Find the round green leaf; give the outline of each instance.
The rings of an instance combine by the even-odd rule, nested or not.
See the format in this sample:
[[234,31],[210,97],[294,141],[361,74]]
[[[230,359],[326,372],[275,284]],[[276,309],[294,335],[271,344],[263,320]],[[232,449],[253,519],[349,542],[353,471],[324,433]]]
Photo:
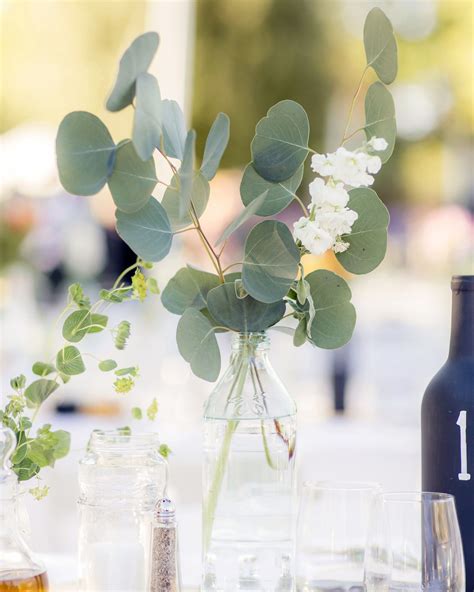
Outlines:
[[131,141],[126,141],[117,147],[115,163],[113,171],[108,181],[109,188],[112,194],[113,199],[118,209],[127,213],[135,212],[145,206],[149,200],[152,192],[156,185],[157,181],[154,162],[152,158],[146,161],[141,160],[136,151]]
[[[169,186],[166,190],[161,202],[168,215],[172,230],[175,232],[192,225],[193,221],[188,210],[182,218],[179,211],[181,199],[179,179],[174,175]],[[195,171],[193,176],[192,195],[192,203],[198,218],[203,214],[207,206],[210,190],[209,184],[200,171]]]
[[206,141],[201,170],[206,179],[212,180],[217,172],[221,159],[229,141],[230,131],[230,118],[224,113],[219,113],[214,122],[210,130]]
[[355,326],[356,316],[355,308],[350,301],[351,297],[351,291],[345,280],[332,272],[324,270],[316,270],[305,277],[310,286],[310,295],[314,308],[314,315],[312,321],[308,323],[309,327],[309,338],[312,343],[322,348],[333,349],[340,347],[350,340]]
[[266,220],[255,226],[248,235],[245,245],[242,272],[242,279],[245,288],[252,297],[262,302],[268,303],[275,302],[283,298],[287,293],[297,275],[300,258],[300,253],[287,226],[281,222],[272,220]]
[[108,372],[113,370],[118,367],[117,366],[117,362],[114,360],[110,359],[106,359],[99,362],[98,367],[101,371],[106,372]]
[[24,394],[29,407],[38,407],[60,386],[57,382],[53,380],[43,378],[32,382],[26,389]]
[[261,208],[265,201],[269,190],[266,190],[247,206],[224,230],[220,237],[215,243],[216,246],[225,241],[240,227],[256,213],[259,208]]
[[47,363],[39,362],[37,362],[33,364],[32,369],[33,373],[39,376],[43,377],[48,375],[56,371],[56,370],[55,366]]
[[267,304],[257,301],[249,295],[243,298],[239,298],[236,293],[236,288],[233,282],[227,282],[209,291],[207,298],[207,304],[209,312],[218,324],[233,330],[243,332],[256,332],[263,331],[275,324],[284,316],[286,307],[283,300],[271,304]]
[[56,358],[56,364],[59,371],[64,374],[70,376],[81,374],[85,371],[85,366],[80,351],[74,346],[66,346],[59,351]]
[[247,206],[260,196],[264,191],[268,192],[265,200],[255,213],[261,216],[270,216],[278,213],[285,209],[295,198],[295,194],[301,183],[304,171],[304,166],[300,167],[295,174],[285,181],[278,183],[274,183],[263,178],[258,174],[251,162],[246,168],[244,172],[240,187],[242,202]]
[[207,306],[207,295],[209,291],[219,285],[219,279],[217,275],[193,268],[189,266],[179,270],[174,277],[170,279],[162,294],[161,299],[164,306],[169,312],[182,315],[186,309],[191,308],[202,309]]
[[380,8],[375,7],[368,13],[364,27],[364,43],[367,61],[367,66],[372,67],[381,81],[387,84],[392,83],[396,77],[397,73],[397,46],[391,22]]
[[178,324],[177,331],[177,342],[179,350],[184,359],[190,363],[193,373],[197,376],[205,380],[212,382],[216,380],[219,375],[221,363],[220,357],[220,353],[213,327],[206,317],[193,307],[185,311]]
[[140,258],[146,261],[160,261],[169,253],[172,241],[172,233],[167,214],[162,205],[155,199],[151,197],[146,206],[136,212],[130,214],[116,210],[117,227],[117,231],[120,236]]
[[350,198],[348,207],[358,213],[358,218],[352,227],[351,234],[342,235],[342,239],[350,245],[346,251],[337,254],[336,257],[346,270],[356,274],[363,274],[368,273],[374,269],[381,263],[385,256],[387,245],[387,230],[389,222],[389,212],[383,203],[372,189],[366,188],[357,188],[349,192]]
[[63,325],[62,334],[67,341],[74,342],[80,342],[88,332],[92,323],[91,313],[86,309],[81,309],[70,314],[66,319]]
[[62,186],[70,193],[78,195],[92,195],[97,193],[105,184],[114,164],[115,143],[105,125],[94,115],[87,112],[78,111],[67,114],[60,124],[56,139],[56,150],[58,171]]
[[120,61],[118,75],[113,89],[107,101],[106,106],[109,111],[118,111],[131,104],[135,95],[135,85],[137,77],[148,70],[159,44],[159,37],[157,33],[153,32],[148,32],[136,38],[125,52]]
[[184,149],[186,137],[186,126],[183,113],[180,107],[176,101],[166,99],[162,101],[162,121],[163,143],[164,150],[167,156],[181,160],[183,159]]
[[365,100],[365,112],[366,122],[364,128],[368,140],[375,136],[386,140],[388,144],[387,148],[382,152],[376,152],[384,164],[389,159],[393,152],[396,139],[396,131],[395,108],[393,99],[387,88],[381,82],[375,82],[368,89]]
[[289,100],[284,100],[271,107],[266,116],[260,120],[256,127],[256,134],[252,142],[251,149],[253,164],[256,170],[264,179],[274,182],[280,182],[293,177],[308,155],[309,123],[305,110],[296,102]]
[[133,129],[132,138],[135,149],[141,160],[146,161],[152,157],[154,149],[160,146],[162,129],[161,118],[161,97],[158,83],[155,77],[147,73],[143,73],[138,76],[136,83],[136,102]]

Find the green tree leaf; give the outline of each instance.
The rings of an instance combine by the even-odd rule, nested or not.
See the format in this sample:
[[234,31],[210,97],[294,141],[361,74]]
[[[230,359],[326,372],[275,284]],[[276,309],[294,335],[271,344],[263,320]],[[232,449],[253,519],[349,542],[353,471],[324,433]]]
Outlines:
[[219,375],[221,362],[219,349],[213,327],[206,317],[197,310],[193,308],[189,308],[184,313],[178,323],[177,332],[177,342],[179,351],[185,360],[190,363],[191,369],[195,375],[205,380],[212,382],[216,380]]
[[[188,210],[182,217],[180,214],[180,204],[183,200],[180,192],[181,186],[179,179],[175,174],[172,179],[170,184],[166,190],[161,203],[167,213],[173,232],[175,232],[192,225],[193,221]],[[192,192],[192,202],[198,218],[203,214],[207,206],[210,190],[209,184],[200,171],[195,171],[193,175]]]
[[209,312],[218,324],[233,330],[243,332],[254,332],[263,331],[275,324],[282,318],[285,313],[285,303],[281,300],[271,304],[267,304],[257,301],[249,295],[243,298],[237,298],[234,282],[228,282],[210,290],[207,296],[207,303]]
[[224,113],[219,113],[211,127],[206,141],[201,170],[205,178],[209,181],[213,179],[218,169],[222,157],[228,144],[230,133],[230,118]]
[[230,224],[226,227],[221,235],[215,243],[215,247],[228,239],[232,234],[248,220],[251,218],[264,203],[268,194],[268,190],[266,190],[248,205],[245,208]]
[[109,111],[118,111],[131,104],[135,95],[135,86],[137,78],[140,74],[147,71],[157,50],[159,42],[159,37],[157,33],[153,32],[148,32],[137,37],[127,49],[120,60],[118,75],[113,89],[107,101],[106,106]]
[[86,334],[100,332],[106,327],[108,320],[108,316],[97,314],[91,314],[88,309],[80,309],[70,314],[64,322],[62,332],[64,339],[73,343],[81,341]]
[[90,308],[91,303],[89,298],[85,295],[82,287],[80,283],[75,283],[70,285],[68,289],[69,298],[73,302],[80,308]]
[[138,211],[147,204],[156,185],[157,180],[154,162],[152,158],[146,161],[142,160],[137,153],[131,141],[124,141],[121,145],[117,147],[115,163],[113,171],[108,181],[109,188],[116,206],[120,210],[127,213],[132,213]]
[[117,366],[117,362],[114,360],[110,359],[106,359],[99,362],[98,367],[101,371],[106,372],[108,372],[113,370],[118,367]]
[[171,313],[182,315],[187,308],[195,308],[199,310],[208,306],[206,301],[209,290],[219,285],[219,279],[217,275],[188,266],[179,270],[169,281],[162,294],[161,298],[163,306]]
[[164,150],[167,156],[181,160],[183,159],[186,136],[186,126],[183,113],[180,107],[176,101],[166,99],[162,101],[162,121],[163,143]]
[[389,159],[393,152],[396,139],[396,131],[395,108],[393,99],[387,88],[381,82],[375,82],[368,89],[365,100],[365,113],[366,121],[364,129],[368,140],[375,136],[386,140],[388,144],[387,148],[382,152],[376,152],[384,164]]
[[115,144],[108,130],[101,120],[91,113],[79,111],[67,114],[60,124],[56,139],[56,147],[57,163],[60,181],[65,190],[76,195],[92,195],[98,193],[103,187],[114,166],[115,152]]
[[31,440],[28,445],[27,455],[30,460],[41,468],[48,466],[52,463],[54,463],[54,459],[52,454],[50,450],[42,446],[41,443],[36,440]]
[[180,198],[179,205],[179,214],[182,219],[187,213],[191,203],[192,196],[194,168],[196,133],[194,130],[190,130],[187,135],[185,143],[184,152],[182,163],[179,173],[180,189],[179,194]]
[[297,170],[295,174],[285,181],[275,183],[262,178],[255,170],[252,163],[249,163],[244,172],[240,187],[241,198],[243,203],[247,206],[255,200],[266,191],[268,192],[265,200],[255,213],[261,216],[270,216],[278,213],[285,209],[295,198],[295,194],[301,183],[304,171],[303,165]]
[[300,261],[300,253],[287,226],[281,222],[273,220],[266,220],[255,226],[248,235],[245,245],[242,272],[242,279],[245,288],[252,297],[262,302],[268,303],[275,302],[283,298],[287,293],[298,272],[298,265]]
[[316,270],[305,277],[310,286],[310,293],[314,308],[314,317],[311,324],[308,319],[309,339],[313,344],[325,349],[332,349],[339,348],[350,340],[355,326],[356,316],[355,308],[350,301],[351,297],[351,291],[346,281],[334,273],[326,270]]
[[391,22],[380,8],[374,7],[367,15],[364,27],[364,43],[367,61],[367,66],[372,67],[381,81],[387,84],[392,83],[396,77],[397,73],[397,46]]
[[53,380],[43,378],[33,382],[25,389],[25,396],[29,407],[38,407],[60,386],[57,382]]
[[56,369],[53,365],[46,363],[41,362],[37,362],[33,364],[32,369],[33,373],[39,376],[43,377],[48,375],[56,371]]
[[117,227],[117,231],[120,236],[138,256],[147,261],[160,261],[168,254],[171,248],[172,240],[172,233],[168,217],[164,208],[156,199],[151,198],[147,204],[141,209],[131,214],[116,210]]
[[70,376],[81,374],[85,371],[85,366],[80,351],[74,346],[66,346],[59,351],[56,358],[56,364],[59,371],[64,374]]
[[389,212],[383,203],[371,188],[357,188],[349,192],[350,198],[348,207],[358,213],[358,218],[352,227],[351,234],[343,235],[342,239],[350,245],[346,251],[337,254],[336,257],[346,270],[356,274],[363,274],[368,273],[374,269],[381,263],[385,256],[387,245],[387,230],[389,223]]
[[252,142],[251,150],[254,169],[265,179],[274,182],[285,181],[294,175],[305,160],[308,154],[309,124],[307,114],[299,104],[290,100],[284,100],[271,107],[266,116],[256,125],[256,134]]
[[57,430],[51,433],[55,436],[54,437],[55,441],[53,449],[53,453],[55,460],[58,460],[65,457],[69,453],[70,447],[70,435],[67,431],[61,430]]
[[138,76],[136,83],[136,102],[132,138],[135,149],[141,160],[146,161],[151,158],[156,147],[160,147],[162,130],[161,115],[161,110],[162,102],[158,83],[155,77],[147,73],[143,73]]

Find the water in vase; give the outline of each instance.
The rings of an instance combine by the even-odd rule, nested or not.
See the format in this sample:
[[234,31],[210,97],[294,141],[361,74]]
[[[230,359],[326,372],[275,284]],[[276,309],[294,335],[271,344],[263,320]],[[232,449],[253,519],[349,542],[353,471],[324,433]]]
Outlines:
[[205,419],[204,455],[203,546],[204,550],[202,592],[220,591],[225,592],[240,590],[270,592],[290,592],[294,589],[293,570],[294,479],[294,451],[296,428],[295,415],[274,419]]

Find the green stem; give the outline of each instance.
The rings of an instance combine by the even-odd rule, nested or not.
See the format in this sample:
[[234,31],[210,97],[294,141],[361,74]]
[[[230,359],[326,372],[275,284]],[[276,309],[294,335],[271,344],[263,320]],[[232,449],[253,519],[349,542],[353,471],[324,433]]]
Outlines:
[[138,260],[137,262],[127,268],[119,275],[114,284],[111,290],[115,290],[119,285],[122,279],[131,271],[136,268],[140,266],[140,262]]

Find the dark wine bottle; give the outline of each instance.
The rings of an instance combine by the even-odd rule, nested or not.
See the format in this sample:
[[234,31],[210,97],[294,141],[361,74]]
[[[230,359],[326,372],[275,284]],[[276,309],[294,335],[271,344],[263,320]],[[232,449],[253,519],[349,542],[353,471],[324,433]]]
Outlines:
[[452,322],[449,355],[446,362],[427,387],[422,404],[422,486],[424,491],[439,492],[451,494],[455,497],[463,543],[466,567],[466,591],[474,592],[474,276],[454,276],[451,283],[452,295]]

